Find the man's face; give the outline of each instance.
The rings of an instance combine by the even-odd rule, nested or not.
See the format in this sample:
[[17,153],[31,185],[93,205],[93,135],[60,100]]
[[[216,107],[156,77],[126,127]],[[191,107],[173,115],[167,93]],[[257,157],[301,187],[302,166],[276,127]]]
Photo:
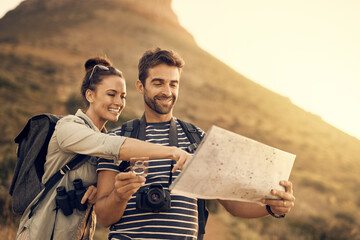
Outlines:
[[148,76],[143,87],[143,91],[144,99],[146,106],[156,113],[161,115],[172,114],[172,110],[176,102],[178,94],[179,88],[180,75],[178,67],[173,66],[169,66],[165,64],[160,64],[148,70]]

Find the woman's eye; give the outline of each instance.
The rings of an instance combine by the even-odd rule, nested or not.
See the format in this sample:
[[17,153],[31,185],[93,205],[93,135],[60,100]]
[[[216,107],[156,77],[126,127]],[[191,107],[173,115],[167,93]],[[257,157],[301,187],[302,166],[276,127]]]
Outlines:
[[114,97],[116,95],[114,94],[108,94],[108,96],[110,96]]

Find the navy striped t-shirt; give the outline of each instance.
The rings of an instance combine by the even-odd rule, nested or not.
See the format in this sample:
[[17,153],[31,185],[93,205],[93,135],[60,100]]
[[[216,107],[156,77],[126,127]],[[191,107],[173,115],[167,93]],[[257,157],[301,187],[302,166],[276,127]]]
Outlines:
[[[197,207],[197,199],[178,195],[171,194],[171,207],[168,211],[156,213],[148,211],[136,210],[136,194],[134,194],[129,201],[121,219],[110,227],[110,233],[111,239],[197,239],[198,218]],[[168,159],[154,159],[149,161],[149,171],[147,176],[145,185],[141,189],[147,188],[150,184],[159,183],[163,186],[163,188],[168,190],[169,177],[171,169],[171,163],[176,161]],[[169,134],[170,122],[162,123],[147,123],[146,128],[146,141],[153,143],[164,145],[169,145]],[[185,149],[190,143],[179,123],[176,121],[178,137],[178,147]],[[120,171],[118,166],[114,165],[112,160],[100,159],[97,171],[105,170]],[[109,132],[120,136],[121,128]],[[181,171],[177,170],[173,175],[173,182]],[[203,130],[197,129],[203,134]]]

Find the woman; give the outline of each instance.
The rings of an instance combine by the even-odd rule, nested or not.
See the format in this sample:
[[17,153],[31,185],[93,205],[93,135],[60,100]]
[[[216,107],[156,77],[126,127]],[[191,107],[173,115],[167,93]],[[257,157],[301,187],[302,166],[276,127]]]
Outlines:
[[[81,154],[91,156],[83,162],[81,166],[67,173],[39,204],[33,216],[29,219],[30,205],[23,215],[19,226],[17,239],[45,240],[54,239],[92,239],[95,225],[95,214],[93,214],[92,207],[88,207],[86,211],[73,210],[72,214],[65,216],[61,210],[57,209],[55,200],[57,192],[56,188],[60,186],[65,187],[66,191],[74,190],[73,180],[80,178],[87,189],[81,201],[84,204],[87,200],[90,206],[96,201],[96,187],[92,186],[96,181],[96,157],[111,159],[115,161],[127,161],[132,157],[169,158],[177,161],[174,170],[181,169],[186,161],[192,157],[180,148],[162,146],[119,136],[111,136],[106,134],[105,124],[109,121],[116,121],[124,108],[126,100],[126,89],[125,80],[121,72],[112,66],[109,60],[97,57],[87,60],[85,64],[86,73],[81,86],[81,92],[86,106],[84,110],[78,110],[75,115],[66,116],[59,120],[49,143],[45,166],[45,171],[42,181],[45,182],[66,163],[70,161],[76,154]],[[38,195],[33,202],[37,201]]]

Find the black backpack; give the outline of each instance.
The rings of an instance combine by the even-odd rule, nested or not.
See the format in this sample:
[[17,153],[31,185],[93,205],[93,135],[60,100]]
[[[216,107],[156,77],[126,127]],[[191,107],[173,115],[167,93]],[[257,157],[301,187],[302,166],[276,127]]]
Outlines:
[[[44,166],[49,142],[54,131],[56,123],[62,117],[51,114],[41,114],[30,118],[24,128],[15,139],[15,143],[18,143],[17,154],[17,161],[9,192],[12,197],[12,208],[15,213],[22,215],[28,206],[39,193],[45,188],[41,196],[36,203],[32,205],[29,217],[30,219],[35,208],[39,204],[49,191],[67,172],[71,170],[79,163],[85,159],[85,155],[77,155],[57,172],[44,184],[41,182],[44,171]],[[86,120],[82,118],[85,122],[87,124]]]
[[[140,123],[145,121],[143,115],[142,119],[134,119],[129,121],[125,123],[121,126],[121,135],[128,137],[145,140],[145,136],[143,135],[145,132],[145,125]],[[186,150],[191,153],[195,152],[196,149],[200,143],[202,139],[202,135],[194,125],[190,123],[177,119],[179,123],[191,144],[187,148]],[[198,240],[203,240],[205,233],[205,228],[207,221],[209,213],[206,207],[206,202],[202,199],[198,199],[197,203],[198,207],[198,222],[199,226],[198,231]],[[127,169],[129,166],[129,161],[123,161],[120,165],[120,169],[123,170]]]

